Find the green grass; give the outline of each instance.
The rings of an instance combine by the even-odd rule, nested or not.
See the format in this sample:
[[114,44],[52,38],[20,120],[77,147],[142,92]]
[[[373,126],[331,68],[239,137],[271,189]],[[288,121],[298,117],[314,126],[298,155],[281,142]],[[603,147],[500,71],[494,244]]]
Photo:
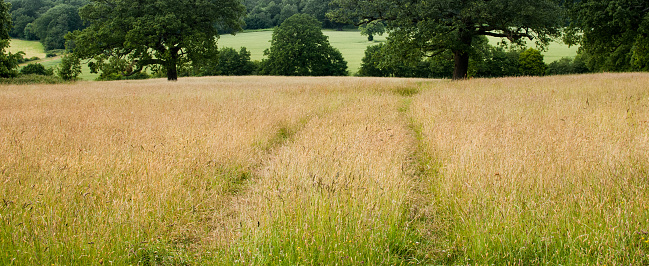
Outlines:
[[12,53],[16,53],[22,51],[25,53],[24,58],[38,57],[42,59],[46,57],[46,54],[43,46],[40,42],[36,41],[31,41],[16,39],[11,39],[10,44],[8,51]]
[[[548,46],[546,51],[542,52],[544,59],[545,63],[549,64],[550,63],[558,60],[564,57],[575,57],[577,54],[578,46],[573,46],[569,47],[569,46],[560,41],[554,41]],[[491,45],[497,45],[501,40],[501,38],[492,37],[488,37]],[[533,43],[528,41],[526,46],[538,49]]]
[[160,79],[141,81],[85,82],[50,85],[7,86],[0,90],[0,105],[11,112],[0,112],[0,157],[0,265],[513,265],[649,265],[649,145],[647,73],[602,74],[466,80],[462,81],[336,77],[200,77],[171,82]]
[[[360,35],[359,31],[348,30],[344,31],[322,30],[325,35],[329,36],[329,40],[332,46],[340,50],[348,64],[348,70],[352,73],[356,73],[360,67],[364,52],[367,46],[379,43],[385,40],[385,36],[376,36],[375,41],[371,42],[367,41],[367,37]],[[260,60],[264,58],[263,51],[270,47],[272,36],[272,30],[265,31],[256,31],[239,33],[235,35],[225,35],[221,36],[218,42],[219,47],[231,47],[238,50],[241,47],[246,47],[251,53],[251,60]]]

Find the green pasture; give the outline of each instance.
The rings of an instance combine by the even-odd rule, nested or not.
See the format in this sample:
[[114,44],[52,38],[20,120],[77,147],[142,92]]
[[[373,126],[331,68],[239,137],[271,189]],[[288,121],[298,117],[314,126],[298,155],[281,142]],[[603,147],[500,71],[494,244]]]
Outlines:
[[[544,61],[549,64],[550,63],[558,60],[564,57],[575,57],[577,54],[578,46],[569,46],[565,44],[561,40],[554,42],[550,43],[548,47],[546,47],[546,51],[541,51],[544,56]],[[496,45],[501,42],[501,38],[492,37],[488,37],[491,45]],[[539,49],[532,41],[528,41],[527,46],[532,48]]]
[[[380,42],[385,41],[385,36],[375,36],[375,41],[371,42],[367,41],[367,37],[360,34],[360,31],[352,30],[341,31],[327,30],[323,30],[323,33],[328,36],[332,46],[340,50],[348,64],[348,69],[353,73],[357,72],[360,67],[361,63],[366,47]],[[263,51],[270,47],[272,36],[272,30],[256,31],[239,33],[235,35],[222,35],[218,41],[219,47],[231,47],[238,50],[241,47],[246,47],[251,53],[251,60],[260,60],[264,58]]]
[[[80,76],[78,77],[84,80],[94,80],[100,75],[98,74],[94,74],[90,72],[90,69],[86,63],[82,61],[82,72]],[[57,66],[61,63],[62,58],[61,56],[57,56],[57,57],[50,58],[43,60],[42,60],[36,62],[40,63],[47,68],[51,67],[55,68]]]
[[46,57],[46,54],[43,45],[38,41],[31,41],[16,39],[11,39],[9,49],[8,47],[8,52],[15,53],[21,51],[25,53],[24,57],[27,58],[37,57],[42,59]]

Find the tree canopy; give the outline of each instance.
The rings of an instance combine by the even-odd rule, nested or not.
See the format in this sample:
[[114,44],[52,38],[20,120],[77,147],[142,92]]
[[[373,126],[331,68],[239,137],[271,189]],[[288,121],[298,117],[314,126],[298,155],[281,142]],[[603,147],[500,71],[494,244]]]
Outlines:
[[5,51],[9,46],[9,33],[12,27],[12,23],[11,18],[9,11],[11,7],[11,3],[5,3],[4,0],[0,0],[0,78],[6,78],[13,77],[18,75],[18,72],[15,68],[17,67],[19,58],[22,58],[22,54],[13,54]]
[[65,42],[64,36],[69,32],[80,29],[85,27],[78,14],[78,9],[90,2],[87,0],[11,0],[12,5],[11,14],[14,26],[10,33],[10,37],[32,40],[40,40],[43,44],[46,50],[57,49],[63,49]]
[[342,24],[335,23],[326,17],[326,13],[332,8],[330,6],[331,0],[244,0],[248,13],[245,19],[246,29],[258,29],[271,28],[279,25],[287,18],[295,14],[309,14],[321,22],[325,28],[336,28],[342,26]]
[[332,47],[329,42],[327,36],[322,33],[320,22],[311,16],[306,14],[296,14],[286,20],[278,27],[274,30],[271,42],[271,47],[264,52],[269,57],[261,62],[261,74],[296,76],[334,76],[347,75],[347,62],[344,60],[340,51]]
[[640,70],[649,71],[649,2],[645,0],[584,0],[575,2],[572,7],[572,19],[571,30],[567,36],[568,43],[580,44],[580,53],[586,54],[588,67],[597,71],[621,71]]
[[217,52],[216,39],[219,34],[217,28],[235,30],[241,30],[240,24],[246,8],[237,0],[93,0],[90,4],[80,9],[80,17],[91,24],[86,29],[74,32],[67,37],[75,55],[82,60],[91,60],[90,65],[92,70],[100,71],[105,67],[115,67],[109,62],[117,62],[122,66],[121,73],[126,76],[141,72],[146,66],[153,66],[166,73],[168,80],[178,80],[178,66],[185,63],[196,63],[205,60],[217,60]]
[[563,11],[558,1],[552,0],[433,0],[428,1],[410,0],[378,0],[374,1],[356,0],[333,0],[340,7],[329,13],[330,17],[340,22],[351,23],[358,25],[378,20],[385,22],[390,32],[388,44],[395,53],[400,53],[405,60],[410,59],[420,61],[422,56],[434,56],[450,50],[453,54],[455,64],[453,78],[460,79],[467,77],[470,55],[473,50],[473,44],[477,36],[488,36],[505,38],[515,43],[522,43],[524,38],[535,41],[540,46],[547,45],[549,41],[560,36],[560,30],[564,26]]

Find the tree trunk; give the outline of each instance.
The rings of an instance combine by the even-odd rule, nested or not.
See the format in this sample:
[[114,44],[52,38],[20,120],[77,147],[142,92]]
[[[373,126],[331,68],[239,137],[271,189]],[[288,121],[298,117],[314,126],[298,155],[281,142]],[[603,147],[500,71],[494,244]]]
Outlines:
[[473,35],[471,32],[465,29],[460,29],[459,35],[461,46],[457,49],[453,51],[455,64],[454,69],[453,76],[453,80],[457,80],[466,79],[468,75],[469,59],[469,51],[472,45]]
[[175,64],[171,65],[171,64],[167,66],[167,75],[168,81],[176,81],[178,80],[177,71],[177,67]]
[[177,81],[178,79],[177,67],[178,57],[178,50],[174,49],[170,50],[171,55],[167,62],[166,66],[167,70],[167,75],[168,81]]
[[454,55],[454,60],[455,62],[453,76],[453,80],[458,80],[465,79],[467,78],[469,62],[469,53],[465,51],[453,51]]

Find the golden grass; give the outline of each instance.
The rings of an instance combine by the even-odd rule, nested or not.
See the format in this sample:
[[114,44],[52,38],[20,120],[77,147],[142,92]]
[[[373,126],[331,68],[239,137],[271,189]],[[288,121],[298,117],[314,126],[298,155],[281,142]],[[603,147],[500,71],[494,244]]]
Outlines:
[[[396,260],[390,252],[392,234],[402,234],[403,211],[411,184],[409,159],[414,141],[400,112],[400,97],[388,90],[379,93],[367,91],[348,94],[345,106],[329,115],[315,118],[308,122],[289,144],[281,148],[261,169],[246,205],[250,207],[244,214],[249,223],[243,238],[257,245],[239,250],[240,262],[300,264],[324,264],[336,261],[343,264],[376,263],[390,263]],[[245,253],[252,250],[252,254]]]
[[[411,81],[359,79],[250,77],[246,78],[207,78],[185,79],[173,84],[162,80],[121,82],[81,82],[70,85],[36,86],[3,86],[0,92],[0,156],[2,179],[0,189],[3,262],[46,264],[53,263],[94,263],[104,259],[119,263],[144,263],[160,256],[165,263],[182,263],[197,257],[199,261],[210,256],[208,251],[221,248],[237,236],[231,229],[239,210],[230,205],[234,204],[233,195],[245,188],[244,181],[259,170],[275,148],[310,121],[339,108],[350,100],[347,96],[380,83],[393,83],[398,86]],[[324,169],[313,169],[314,173],[325,173]]]
[[75,84],[0,86],[0,264],[171,264],[403,264],[408,263],[469,264],[649,264],[649,94],[647,74],[600,74],[541,78],[478,79],[458,82],[403,79],[239,77],[186,78],[172,83],[162,80],[103,82],[79,82]]
[[411,114],[421,125],[422,138],[434,160],[430,166],[439,166],[438,173],[430,182],[438,215],[437,223],[445,223],[448,245],[437,251],[456,263],[557,263],[561,264],[602,263],[642,264],[648,261],[648,248],[642,241],[649,229],[649,106],[649,76],[645,74],[602,74],[596,75],[541,78],[488,79],[449,83],[432,89],[414,100]]

